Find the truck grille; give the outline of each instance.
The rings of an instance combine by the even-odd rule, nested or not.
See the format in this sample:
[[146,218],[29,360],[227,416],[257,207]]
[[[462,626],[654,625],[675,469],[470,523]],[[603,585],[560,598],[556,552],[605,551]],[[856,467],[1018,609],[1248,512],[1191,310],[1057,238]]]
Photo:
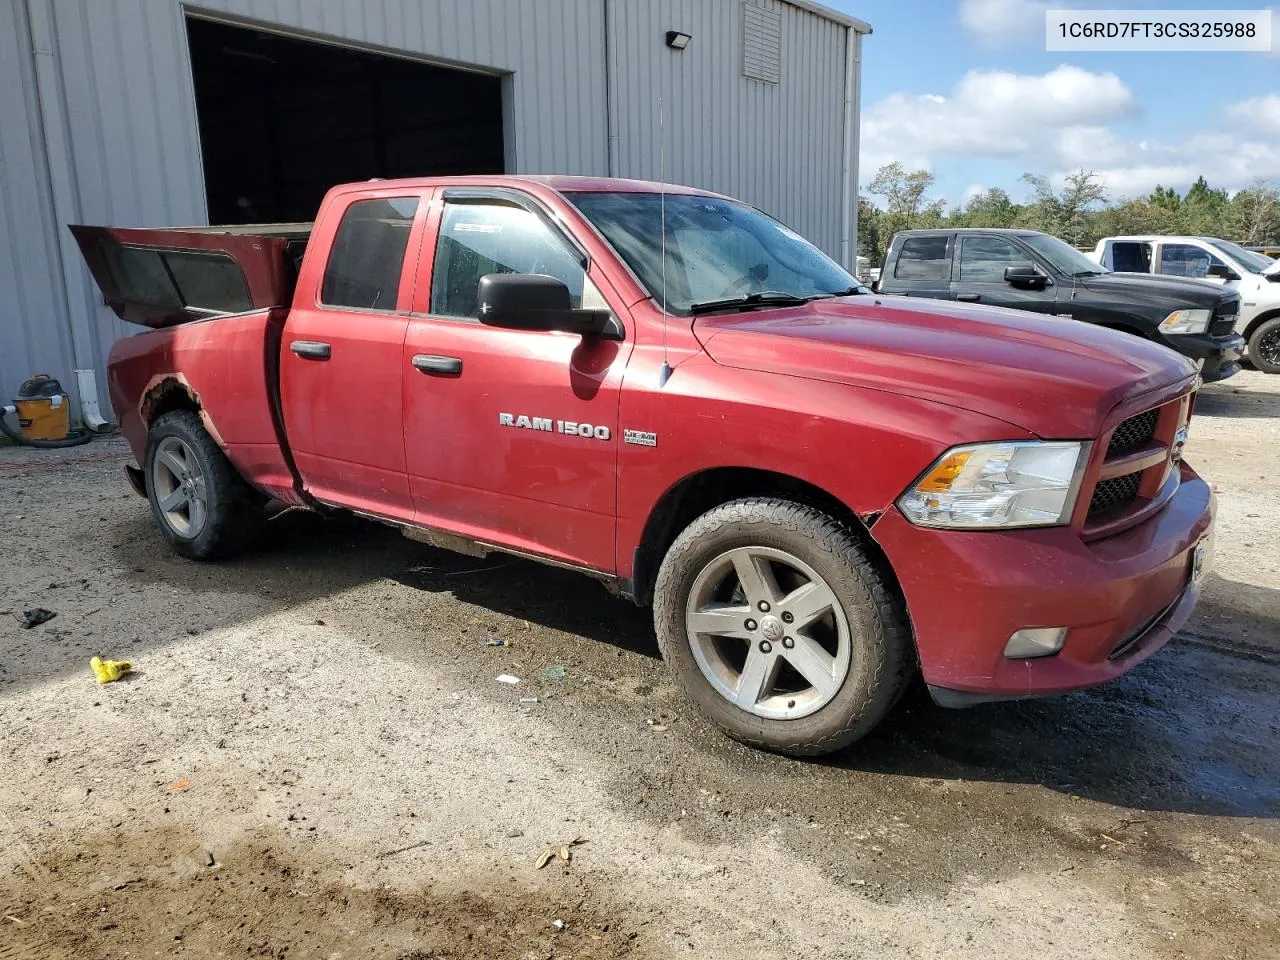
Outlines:
[[1136,497],[1141,477],[1140,471],[1098,482],[1090,502],[1089,517],[1130,504]]
[[1237,298],[1219,304],[1212,315],[1208,331],[1210,337],[1220,339],[1228,337],[1234,333],[1236,323],[1239,316],[1240,302]]
[[1108,458],[1128,453],[1149,443],[1153,437],[1159,416],[1159,409],[1154,409],[1125,420],[1116,428],[1108,445],[1107,454]]
[[1167,500],[1178,481],[1178,472],[1171,464],[1168,453],[1178,428],[1189,418],[1192,395],[1187,394],[1127,418],[1118,424],[1105,439],[1106,452],[1091,492],[1082,532],[1087,536],[1108,536],[1140,521]]

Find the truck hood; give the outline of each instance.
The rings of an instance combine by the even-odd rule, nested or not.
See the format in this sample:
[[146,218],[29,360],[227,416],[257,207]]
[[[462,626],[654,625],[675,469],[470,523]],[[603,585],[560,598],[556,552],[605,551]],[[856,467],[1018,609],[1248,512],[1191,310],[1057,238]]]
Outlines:
[[1171,350],[1129,335],[1071,320],[1020,311],[915,298],[867,295],[811,302],[801,307],[697,317],[693,331],[715,362],[732,367],[842,383],[933,401],[991,416],[1043,438],[1082,439],[1097,437],[1104,416],[1122,400],[1193,376],[1193,364]]
[[[1210,308],[1216,306],[1220,300],[1233,293],[1221,284],[1207,280],[1162,275],[1158,276],[1142,273],[1115,272],[1082,277],[1077,280],[1079,286],[1095,292],[1136,295],[1154,301],[1166,301],[1170,306]],[[1062,280],[1062,284],[1070,286],[1071,280]]]

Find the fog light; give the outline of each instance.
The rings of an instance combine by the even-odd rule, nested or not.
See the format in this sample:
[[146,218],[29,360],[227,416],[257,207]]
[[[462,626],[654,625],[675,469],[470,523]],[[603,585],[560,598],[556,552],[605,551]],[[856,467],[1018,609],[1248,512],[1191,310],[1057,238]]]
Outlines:
[[1013,633],[1007,642],[1004,652],[1005,658],[1017,658],[1021,659],[1042,657],[1055,654],[1062,648],[1068,631],[1066,627],[1023,628]]

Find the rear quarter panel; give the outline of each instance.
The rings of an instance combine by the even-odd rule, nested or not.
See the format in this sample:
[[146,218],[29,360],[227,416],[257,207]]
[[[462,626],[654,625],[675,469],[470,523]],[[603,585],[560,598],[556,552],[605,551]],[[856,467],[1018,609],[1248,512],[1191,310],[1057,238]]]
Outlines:
[[108,378],[112,405],[122,430],[139,464],[144,462],[147,432],[164,393],[171,390],[184,390],[198,403],[205,427],[244,478],[266,494],[291,503],[299,502],[289,466],[284,456],[273,413],[274,364],[283,313],[258,311],[153,331],[117,341],[112,350]]

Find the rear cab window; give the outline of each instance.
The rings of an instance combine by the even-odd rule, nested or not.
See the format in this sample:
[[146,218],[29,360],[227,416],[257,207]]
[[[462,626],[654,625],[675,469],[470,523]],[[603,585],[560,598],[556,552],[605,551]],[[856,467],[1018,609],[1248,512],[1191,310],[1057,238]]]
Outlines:
[[1103,265],[1117,272],[1127,272],[1148,273],[1152,272],[1152,244],[1141,241],[1114,241],[1108,244],[1103,259]]
[[951,262],[948,247],[949,237],[945,235],[940,236],[910,237],[904,240],[894,268],[894,278],[902,280],[949,280],[951,275]]
[[337,229],[321,283],[320,301],[324,306],[373,311],[396,311],[408,241],[420,200],[417,196],[357,200],[344,213]]

